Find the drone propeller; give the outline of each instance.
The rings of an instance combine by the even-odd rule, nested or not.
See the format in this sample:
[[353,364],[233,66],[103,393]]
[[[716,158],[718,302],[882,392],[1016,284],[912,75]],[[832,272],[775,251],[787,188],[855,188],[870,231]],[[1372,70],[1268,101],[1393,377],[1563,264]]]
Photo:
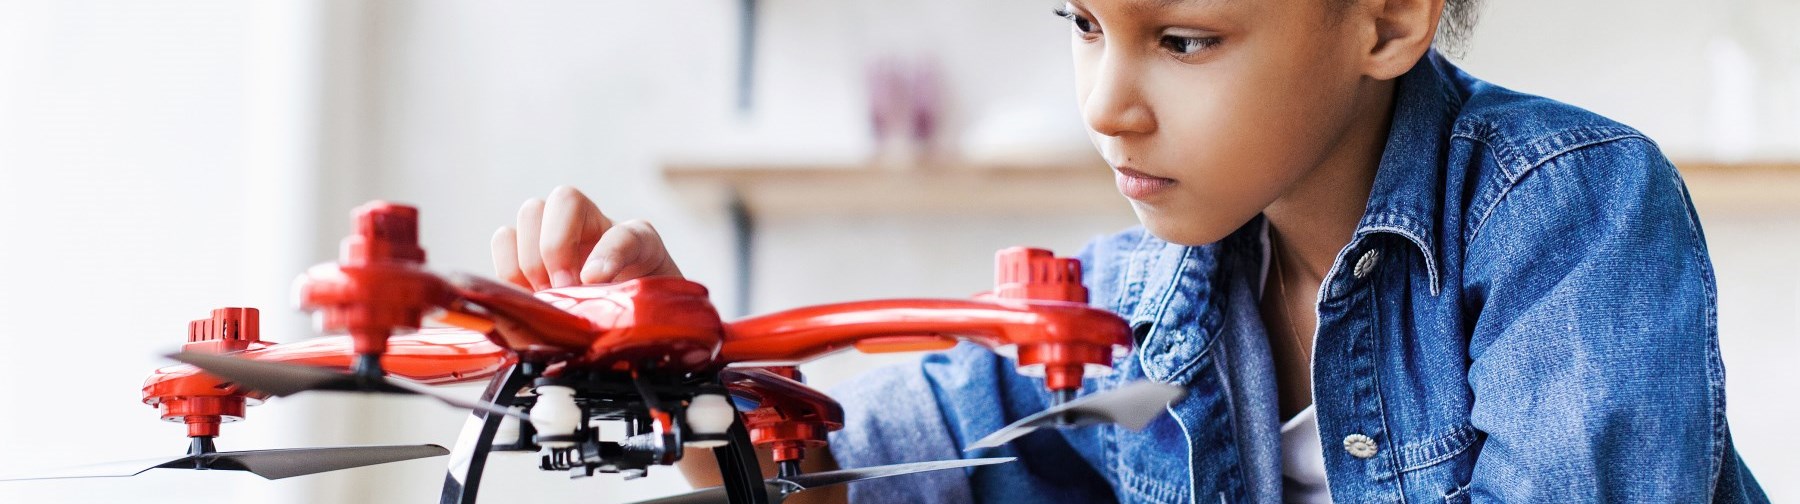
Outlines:
[[130,477],[156,468],[246,471],[271,480],[408,460],[446,455],[448,451],[440,445],[418,445],[366,446],[210,452],[173,457],[102,463],[54,470],[29,475],[0,478],[4,481],[104,477]]
[[1072,400],[1021,419],[971,444],[965,451],[997,447],[1046,426],[1075,427],[1115,422],[1132,430],[1140,430],[1164,411],[1165,406],[1185,394],[1185,389],[1179,386],[1151,381],[1138,381],[1117,388]]
[[224,355],[183,351],[167,356],[173,359],[196,367],[208,373],[239,384],[244,387],[279,397],[310,390],[384,393],[426,396],[455,407],[515,417],[524,421],[531,420],[526,414],[484,402],[466,400],[441,394],[416,383],[384,377],[362,377],[349,373],[317,367],[277,362],[257,361]]
[[[795,475],[786,477],[771,478],[765,481],[765,488],[771,504],[778,504],[794,494],[810,489],[865,480],[925,472],[972,467],[1010,462],[1016,459],[1012,457],[937,461],[899,464]],[[725,503],[729,501],[724,487],[712,487],[691,492],[637,503],[642,504],[710,504]]]

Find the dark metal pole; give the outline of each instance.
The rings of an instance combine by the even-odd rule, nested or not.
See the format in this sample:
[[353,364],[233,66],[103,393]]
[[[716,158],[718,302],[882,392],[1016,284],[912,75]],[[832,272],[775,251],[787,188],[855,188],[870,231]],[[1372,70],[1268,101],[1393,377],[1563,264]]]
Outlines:
[[754,261],[753,251],[756,228],[754,218],[740,194],[734,188],[728,198],[727,209],[732,228],[735,249],[736,287],[735,311],[737,317],[750,316],[752,307],[751,299],[753,275],[752,268]]
[[757,15],[757,0],[741,0],[739,52],[738,57],[739,63],[737,85],[737,104],[740,114],[746,115],[752,110],[753,102]]

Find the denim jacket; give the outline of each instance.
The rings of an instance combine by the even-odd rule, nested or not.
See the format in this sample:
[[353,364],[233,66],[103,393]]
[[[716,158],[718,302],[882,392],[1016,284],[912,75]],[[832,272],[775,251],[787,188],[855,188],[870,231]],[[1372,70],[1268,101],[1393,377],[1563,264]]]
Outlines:
[[[1723,369],[1717,342],[1715,282],[1699,222],[1677,171],[1644,134],[1573,106],[1496,87],[1468,76],[1431,53],[1398,81],[1392,126],[1364,215],[1320,287],[1312,377],[1327,478],[1334,502],[1767,502],[1735,451],[1726,425]],[[1111,375],[1089,379],[1083,393],[1144,379],[1184,385],[1190,392],[1141,432],[1108,426],[1037,432],[993,451],[965,454],[962,447],[1050,403],[1040,380],[1017,376],[1010,361],[968,344],[914,364],[874,371],[833,392],[848,412],[845,429],[832,435],[833,454],[843,468],[977,456],[1017,456],[1010,464],[868,481],[851,485],[852,500],[863,502],[1280,502],[1281,492],[1280,425],[1273,363],[1256,302],[1264,254],[1260,216],[1219,243],[1176,246],[1136,229],[1096,240],[1081,252],[1091,302],[1126,317],[1138,342]]]

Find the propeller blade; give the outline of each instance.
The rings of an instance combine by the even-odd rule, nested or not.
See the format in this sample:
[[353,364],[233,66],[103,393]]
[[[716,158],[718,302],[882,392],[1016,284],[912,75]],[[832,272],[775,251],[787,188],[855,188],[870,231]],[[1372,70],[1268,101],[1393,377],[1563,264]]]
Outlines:
[[107,462],[55,469],[33,474],[3,477],[0,481],[13,481],[76,478],[120,477],[134,476],[155,468],[170,467],[192,467],[193,463],[190,456],[179,456],[123,461]]
[[1166,406],[1186,393],[1185,389],[1180,386],[1145,380],[1131,383],[1118,388],[1082,397],[1023,418],[971,444],[965,451],[997,447],[1045,426],[1076,427],[1107,423],[1115,423],[1133,430],[1141,430],[1152,420],[1163,413]]
[[[951,460],[900,464],[841,470],[799,475],[787,478],[771,478],[764,483],[771,504],[778,504],[791,495],[810,489],[865,480],[942,470],[972,467],[1010,462],[1017,459],[1012,457]],[[724,487],[712,487],[687,493],[645,501],[636,504],[725,504],[729,501]]]
[[271,480],[387,463],[446,455],[450,452],[441,445],[416,445],[366,446],[286,449],[221,452],[197,456],[210,470],[243,470]]
[[1015,456],[1014,457],[982,458],[951,460],[898,464],[796,475],[792,477],[778,479],[792,483],[802,490],[852,482],[924,472],[973,467],[1010,462],[1016,460]]
[[[724,487],[710,487],[708,488],[671,496],[643,501],[639,501],[635,504],[729,504],[729,498]],[[784,493],[781,485],[772,480],[765,482],[765,488],[770,504],[779,504],[784,498]]]
[[355,378],[347,373],[311,366],[250,360],[226,355],[186,351],[167,355],[171,359],[194,366],[208,373],[236,383],[244,387],[280,397],[311,390],[352,391],[361,390]]
[[531,418],[525,413],[496,405],[491,403],[477,400],[467,400],[439,393],[430,389],[426,386],[411,382],[384,378],[383,382],[387,385],[406,391],[405,393],[428,396],[450,406],[471,410],[477,410],[512,417],[521,421],[530,422]]
[[194,366],[206,372],[248,388],[276,396],[286,396],[305,391],[339,391],[423,395],[455,407],[515,417],[523,421],[529,421],[529,415],[481,401],[472,401],[441,394],[425,386],[410,382],[383,377],[373,380],[363,380],[349,373],[319,367],[278,362],[258,361],[225,355],[182,351],[167,357]]
[[101,463],[54,470],[36,474],[4,478],[0,481],[134,476],[156,468],[248,471],[271,480],[386,463],[445,455],[449,451],[438,445],[397,445],[387,446],[332,447],[219,452],[172,457]]

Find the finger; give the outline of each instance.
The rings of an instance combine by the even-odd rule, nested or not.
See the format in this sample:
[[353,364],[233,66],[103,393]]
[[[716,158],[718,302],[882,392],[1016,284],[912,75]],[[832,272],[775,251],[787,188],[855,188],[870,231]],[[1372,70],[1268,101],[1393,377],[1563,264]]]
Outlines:
[[590,255],[581,272],[582,281],[589,284],[618,282],[649,276],[683,276],[670,257],[658,232],[647,221],[633,220],[617,224],[604,233]]
[[532,289],[531,285],[522,272],[518,263],[517,239],[515,230],[511,227],[503,226],[494,233],[491,242],[491,252],[496,276],[502,280],[528,290]]
[[552,287],[563,287],[577,284],[583,263],[605,231],[612,226],[610,221],[590,199],[574,188],[567,186],[560,186],[553,190],[545,205],[539,247]]
[[544,267],[542,256],[539,250],[539,236],[542,224],[544,205],[542,200],[534,198],[525,202],[519,210],[516,227],[516,248],[519,267],[534,291],[550,287],[549,277]]

